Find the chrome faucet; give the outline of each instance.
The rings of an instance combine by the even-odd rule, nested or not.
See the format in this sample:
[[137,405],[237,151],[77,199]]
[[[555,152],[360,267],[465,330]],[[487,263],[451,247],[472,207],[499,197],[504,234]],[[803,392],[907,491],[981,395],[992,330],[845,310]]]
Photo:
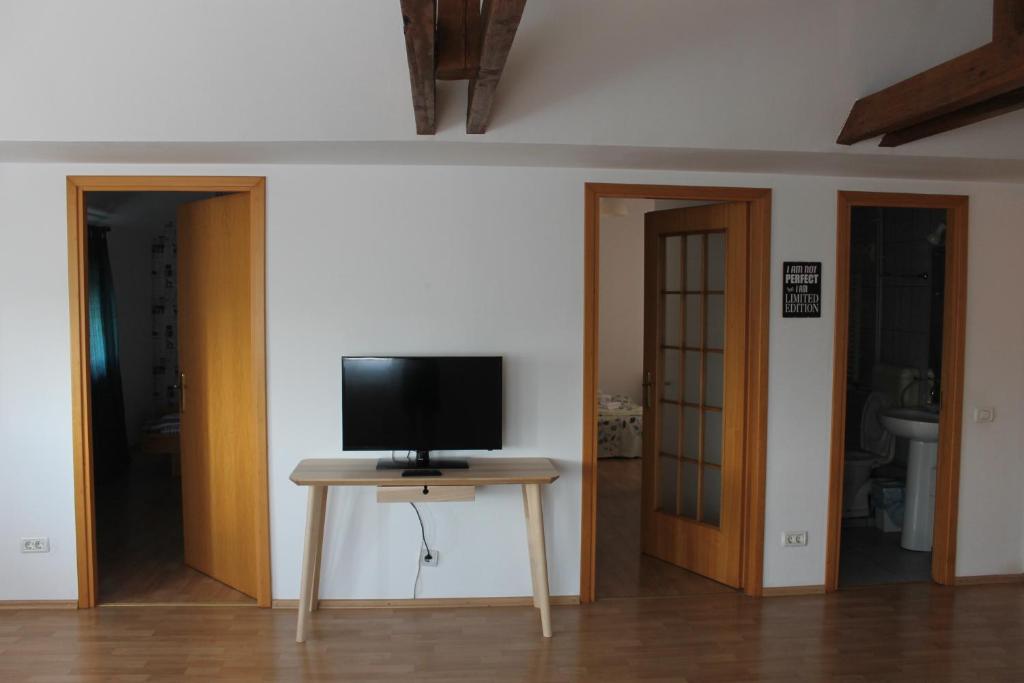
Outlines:
[[904,387],[899,396],[899,406],[906,407],[905,397],[908,392],[911,388],[919,384],[926,382],[930,383],[929,391],[926,397],[924,405],[930,407],[937,407],[939,399],[939,389],[937,379],[929,377],[920,377],[913,380]]
[[931,387],[929,391],[926,403],[929,407],[939,408],[941,396],[940,387],[938,378],[934,378],[931,383]]

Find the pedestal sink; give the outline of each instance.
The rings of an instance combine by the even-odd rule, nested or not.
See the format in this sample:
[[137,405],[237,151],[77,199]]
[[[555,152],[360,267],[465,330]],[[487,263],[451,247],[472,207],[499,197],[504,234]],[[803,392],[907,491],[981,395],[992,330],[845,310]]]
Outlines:
[[917,551],[932,551],[936,467],[937,463],[937,446],[939,430],[939,413],[925,408],[894,408],[881,411],[880,420],[884,427],[898,438],[908,439],[909,443],[904,520],[902,529],[901,546],[906,549]]

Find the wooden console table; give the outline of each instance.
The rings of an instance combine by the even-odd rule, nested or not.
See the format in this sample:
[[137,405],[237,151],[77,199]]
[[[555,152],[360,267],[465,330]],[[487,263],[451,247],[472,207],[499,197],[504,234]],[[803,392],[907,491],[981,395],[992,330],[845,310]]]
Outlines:
[[307,515],[296,638],[298,643],[305,642],[308,615],[318,607],[319,588],[328,486],[378,486],[378,502],[439,502],[474,499],[476,487],[498,485],[520,485],[522,489],[528,537],[534,602],[534,606],[540,610],[543,637],[551,637],[550,605],[540,486],[556,481],[559,475],[552,462],[545,458],[496,458],[470,458],[470,468],[445,470],[440,477],[401,477],[401,470],[376,470],[376,459],[306,459],[297,465],[290,478],[297,485],[309,487]]

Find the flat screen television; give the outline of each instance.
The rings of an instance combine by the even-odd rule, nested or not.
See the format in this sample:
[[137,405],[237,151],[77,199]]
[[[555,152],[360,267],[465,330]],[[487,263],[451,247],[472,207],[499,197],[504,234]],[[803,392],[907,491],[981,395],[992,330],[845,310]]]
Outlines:
[[342,357],[342,417],[343,451],[382,451],[405,452],[395,457],[381,459],[377,468],[462,468],[468,466],[463,458],[430,459],[429,452],[433,450],[493,450],[502,448],[502,357]]

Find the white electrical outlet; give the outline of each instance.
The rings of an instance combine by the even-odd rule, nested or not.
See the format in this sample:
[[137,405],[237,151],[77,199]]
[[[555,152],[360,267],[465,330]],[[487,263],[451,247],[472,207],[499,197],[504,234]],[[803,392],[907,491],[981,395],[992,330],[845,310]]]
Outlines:
[[49,539],[45,537],[34,537],[30,538],[21,538],[21,553],[46,553],[50,552],[50,546]]
[[421,565],[425,567],[436,567],[439,563],[439,551],[435,549],[430,549],[429,551],[425,548],[421,548]]
[[973,409],[972,419],[976,423],[990,423],[995,421],[995,407],[977,407]]
[[806,546],[808,542],[808,531],[801,531],[799,532],[784,532],[782,535],[782,545],[785,547],[791,547]]

